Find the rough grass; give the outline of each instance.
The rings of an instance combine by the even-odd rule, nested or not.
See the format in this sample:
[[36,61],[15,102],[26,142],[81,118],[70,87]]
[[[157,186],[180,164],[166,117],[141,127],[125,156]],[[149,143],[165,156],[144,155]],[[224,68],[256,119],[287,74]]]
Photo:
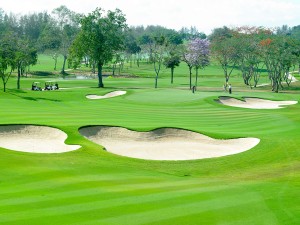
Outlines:
[[[221,105],[214,101],[221,95],[227,95],[222,89],[222,76],[203,76],[200,80],[200,87],[195,94],[188,90],[188,80],[183,73],[171,86],[168,76],[159,80],[159,89],[154,89],[154,80],[150,78],[108,78],[104,80],[106,88],[98,90],[96,80],[59,80],[60,87],[73,88],[55,91],[33,92],[29,90],[33,81],[38,80],[42,82],[47,79],[35,79],[27,78],[22,80],[22,91],[15,90],[16,80],[10,79],[7,93],[0,93],[0,124],[34,124],[58,127],[69,135],[67,144],[78,144],[82,146],[80,150],[62,154],[51,154],[47,155],[16,152],[1,148],[0,155],[0,224],[50,224],[83,224],[211,224],[299,224],[299,163],[300,129],[299,104],[282,109],[266,110],[242,109]],[[136,130],[145,131],[161,127],[176,127],[192,130],[218,138],[256,137],[261,139],[260,145],[251,150],[240,154],[212,159],[174,162],[170,161],[162,162],[133,159],[119,156],[103,151],[101,147],[87,140],[79,134],[78,129],[87,125],[102,125],[121,126]],[[299,84],[293,84],[293,89],[280,94],[271,93],[266,87],[253,90],[243,87],[240,77],[233,77],[233,97],[239,98],[245,96],[257,97],[275,100],[300,100],[299,91]],[[128,94],[111,99],[97,100],[89,100],[84,97],[88,94],[104,94],[110,91],[126,89]]]

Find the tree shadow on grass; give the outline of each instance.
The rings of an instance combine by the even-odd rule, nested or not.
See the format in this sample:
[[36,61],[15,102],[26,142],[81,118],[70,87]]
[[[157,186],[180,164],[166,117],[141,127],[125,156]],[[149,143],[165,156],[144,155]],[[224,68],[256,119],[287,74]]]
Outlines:
[[7,93],[11,93],[9,94],[14,93],[26,93],[26,91],[19,89],[7,89]]
[[38,97],[40,98],[28,97],[18,96],[20,97],[24,99],[24,100],[37,101],[44,100],[45,101],[58,102],[62,102],[62,100],[52,99],[46,98],[42,98]]
[[54,75],[52,72],[42,71],[34,71],[32,72],[31,73],[31,74],[36,76],[45,77],[49,76]]
[[96,87],[86,87],[89,88],[97,90],[101,90],[111,92],[118,90],[126,90],[135,89],[139,90],[152,88],[153,87],[135,87],[119,86],[105,86],[104,88],[100,88],[95,86]]
[[[45,101],[58,102],[62,102],[62,100],[54,99],[39,97],[29,97],[23,96],[13,93],[10,92],[10,94],[15,96],[19,98],[21,98],[25,100],[34,101]],[[27,93],[25,92],[19,92],[22,93]]]
[[290,86],[288,87],[283,89],[283,90],[296,91],[300,91],[300,86]]

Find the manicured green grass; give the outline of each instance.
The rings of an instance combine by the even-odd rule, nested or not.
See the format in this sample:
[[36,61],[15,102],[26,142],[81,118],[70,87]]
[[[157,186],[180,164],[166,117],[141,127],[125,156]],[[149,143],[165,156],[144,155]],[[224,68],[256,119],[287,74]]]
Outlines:
[[[33,92],[29,90],[32,82],[38,80],[43,83],[48,78],[23,78],[21,85],[23,90],[15,90],[16,80],[10,79],[7,93],[0,93],[0,124],[33,124],[51,126],[59,128],[68,134],[67,144],[78,144],[83,147],[77,151],[61,154],[32,154],[0,149],[0,224],[31,224],[90,225],[99,224],[227,224],[300,224],[299,191],[299,163],[300,129],[299,104],[276,110],[260,110],[236,108],[218,104],[215,100],[220,96],[229,95],[222,90],[222,74],[200,76],[198,91],[194,94],[188,90],[188,78],[182,73],[171,86],[168,75],[159,79],[159,89],[154,89],[154,78],[108,78],[104,80],[105,89],[97,89],[97,80],[58,80],[61,88],[70,88],[57,91]],[[102,147],[87,140],[79,134],[78,128],[88,125],[103,125],[120,126],[141,131],[145,131],[161,127],[176,127],[192,130],[218,138],[257,137],[261,140],[260,144],[249,151],[235,155],[211,159],[187,161],[150,161],[134,159],[119,156],[103,151]],[[239,76],[232,77],[233,91],[232,97],[240,98],[244,96],[257,97],[275,100],[300,100],[298,83],[293,84],[293,88],[279,94],[271,93],[268,86],[252,90],[243,86]],[[127,90],[126,95],[104,100],[89,100],[84,97],[88,94],[104,94],[113,90]]]
[[[38,60],[36,65],[30,67],[30,71],[35,72],[47,72],[56,73],[60,72],[62,67],[63,61],[63,57],[60,55],[57,62],[57,71],[54,70],[54,61],[50,54],[38,54]],[[137,75],[141,77],[151,77],[155,76],[155,73],[153,65],[154,64],[148,63],[145,61],[141,61],[139,66],[137,66],[136,62],[125,62],[122,70],[121,71],[122,74],[128,74]],[[223,74],[223,69],[214,62],[203,70],[199,70],[199,75],[219,76]],[[185,62],[181,62],[179,67],[176,67],[174,72],[175,80],[177,76],[186,76],[190,73],[187,66]],[[164,68],[166,67],[162,65],[159,75],[162,77],[170,76],[170,69]],[[111,63],[110,65],[109,63],[103,67],[104,73],[112,73]],[[81,64],[79,70],[87,71],[91,71],[91,68],[87,67]],[[73,71],[72,68],[68,68],[68,64],[66,64],[66,69],[68,73],[72,74]],[[237,69],[233,71],[233,76],[241,75]],[[117,76],[119,73],[119,67],[117,66],[115,73]],[[195,73],[195,71],[192,72]]]
[[[38,58],[36,65],[30,67],[30,71],[34,72],[38,71],[49,72],[55,72],[55,70],[54,69],[55,65],[55,61],[54,60],[50,54],[40,54],[39,53]],[[63,62],[63,56],[61,55],[60,54],[57,60],[57,70],[56,72],[58,72],[61,70]]]

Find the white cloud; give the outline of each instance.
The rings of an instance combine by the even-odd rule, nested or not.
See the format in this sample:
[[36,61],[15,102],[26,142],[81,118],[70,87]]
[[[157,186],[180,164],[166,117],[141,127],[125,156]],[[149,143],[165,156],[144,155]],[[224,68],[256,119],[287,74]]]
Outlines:
[[286,24],[290,26],[300,25],[300,1],[298,0],[207,0],[187,0],[183,1],[173,0],[101,0],[31,0],[29,5],[28,1],[20,0],[9,1],[5,0],[0,0],[0,6],[7,12],[11,11],[17,13],[26,13],[46,10],[50,12],[55,8],[61,5],[65,5],[73,11],[86,13],[93,11],[96,7],[100,7],[106,10],[113,10],[117,8],[121,9],[126,15],[127,21],[129,25],[160,25],[175,29],[179,29],[184,26],[186,27],[195,26],[201,31],[208,33],[214,28],[226,25],[228,26],[249,25],[270,27],[279,26]]

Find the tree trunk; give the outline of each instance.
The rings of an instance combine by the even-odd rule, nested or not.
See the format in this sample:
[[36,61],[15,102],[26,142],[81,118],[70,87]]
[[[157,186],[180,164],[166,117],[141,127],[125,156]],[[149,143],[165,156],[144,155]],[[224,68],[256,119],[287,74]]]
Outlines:
[[2,75],[1,79],[2,77],[3,87],[3,91],[6,92],[6,85],[5,78],[3,76],[5,75]]
[[156,74],[155,81],[155,88],[157,88],[158,84],[158,78],[161,66],[162,61],[161,60],[160,58],[158,62],[154,61],[154,69]]
[[98,68],[98,86],[99,88],[103,88],[104,87],[102,79],[102,67],[103,67],[102,63],[98,62],[98,66],[97,64]]
[[112,67],[112,76],[116,75],[115,74],[116,66],[115,62]]
[[22,68],[18,67],[18,71],[17,82],[17,89],[20,89],[20,85],[21,73],[21,69]]
[[174,74],[174,67],[172,67],[171,70],[171,84],[173,84]]
[[65,74],[65,66],[67,58],[66,54],[65,56],[64,54],[63,68],[62,66],[61,74]]
[[273,83],[273,91],[276,93],[280,92],[279,91],[279,85],[278,80],[275,80]]
[[118,73],[119,77],[121,74],[121,64],[119,64]]
[[95,63],[93,63],[92,66],[92,73],[95,74],[96,72],[95,66],[96,67]]
[[196,78],[195,85],[197,88],[198,78],[198,68],[196,68]]
[[226,75],[225,77],[225,81],[227,84],[229,80],[229,76]]
[[189,66],[189,72],[190,86],[190,90],[192,90],[192,66]]
[[[158,80],[159,70],[157,70],[155,69],[156,74],[155,81],[155,88],[159,87],[158,86]],[[155,63],[154,64],[155,66]]]
[[155,81],[155,88],[157,88],[158,84],[158,74],[156,74]]
[[3,91],[6,92],[6,84],[8,80],[8,78],[6,81],[5,74],[3,74],[5,73],[1,74],[1,78],[3,83]]
[[54,70],[56,71],[57,67],[57,58],[53,59],[55,60]]
[[28,65],[27,70],[25,68],[25,75],[27,79],[28,76],[29,71],[30,73],[30,65]]

